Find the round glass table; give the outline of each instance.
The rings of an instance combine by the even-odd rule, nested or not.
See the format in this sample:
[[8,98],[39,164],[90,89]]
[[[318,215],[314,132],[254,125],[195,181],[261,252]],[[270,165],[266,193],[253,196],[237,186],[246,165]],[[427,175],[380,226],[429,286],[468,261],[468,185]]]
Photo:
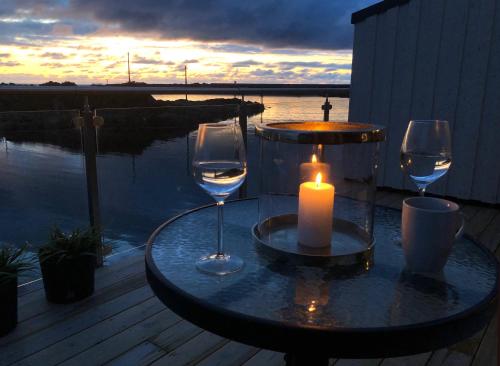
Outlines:
[[258,347],[287,353],[289,364],[309,363],[320,364],[329,357],[348,358],[368,358],[393,357],[424,352],[445,347],[471,336],[487,324],[495,310],[497,298],[497,261],[489,252],[468,238],[458,240],[442,273],[435,275],[414,274],[406,271],[399,235],[401,211],[377,206],[375,221],[375,247],[373,263],[354,268],[329,268],[302,265],[282,257],[273,257],[260,250],[253,240],[251,229],[256,220],[258,200],[250,199],[228,202],[225,207],[225,248],[229,254],[234,253],[244,259],[245,265],[241,271],[225,276],[211,276],[197,271],[195,264],[198,258],[214,251],[216,247],[217,212],[214,205],[197,208],[167,221],[152,234],[146,252],[146,271],[148,280],[155,294],[170,308],[180,316],[209,331],[228,338]]

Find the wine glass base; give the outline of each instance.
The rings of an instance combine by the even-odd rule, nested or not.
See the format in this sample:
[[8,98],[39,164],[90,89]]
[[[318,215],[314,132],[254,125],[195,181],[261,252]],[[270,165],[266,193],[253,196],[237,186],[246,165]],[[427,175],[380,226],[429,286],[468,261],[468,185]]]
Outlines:
[[216,254],[212,254],[201,258],[196,262],[196,267],[199,271],[207,274],[216,275],[225,275],[237,272],[243,268],[244,264],[243,260],[237,256],[225,254],[221,255]]

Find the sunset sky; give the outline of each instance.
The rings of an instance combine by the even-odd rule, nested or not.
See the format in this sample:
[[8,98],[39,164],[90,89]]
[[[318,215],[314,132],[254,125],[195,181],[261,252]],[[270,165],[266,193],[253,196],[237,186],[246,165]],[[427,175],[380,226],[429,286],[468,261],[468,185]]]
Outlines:
[[350,13],[377,2],[372,0],[143,0],[0,0],[0,82],[33,83],[70,80],[82,84],[123,82],[127,80],[127,52],[131,52],[132,80],[161,83],[184,82],[184,65],[188,65],[189,82],[234,82],[299,83],[350,83],[353,27],[350,23]]

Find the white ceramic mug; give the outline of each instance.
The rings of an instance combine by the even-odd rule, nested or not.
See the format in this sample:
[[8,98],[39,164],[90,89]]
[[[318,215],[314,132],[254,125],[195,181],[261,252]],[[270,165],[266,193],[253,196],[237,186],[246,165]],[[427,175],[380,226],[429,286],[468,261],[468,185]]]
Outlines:
[[427,197],[414,197],[403,200],[402,221],[401,229],[402,235],[402,244],[408,270],[415,272],[429,272],[433,273],[441,271],[446,263],[454,242],[457,239],[462,235],[464,226],[464,220],[459,207],[456,203],[443,199]]

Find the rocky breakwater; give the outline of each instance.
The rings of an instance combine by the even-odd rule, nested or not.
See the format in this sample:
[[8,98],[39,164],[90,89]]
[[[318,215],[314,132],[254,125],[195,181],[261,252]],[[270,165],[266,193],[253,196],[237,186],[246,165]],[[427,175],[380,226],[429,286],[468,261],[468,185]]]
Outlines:
[[[135,94],[110,94],[89,96],[89,105],[96,110],[96,114],[104,118],[104,124],[98,128],[99,148],[100,152],[111,152],[139,154],[154,141],[184,136],[196,128],[201,123],[222,121],[236,117],[240,114],[240,100],[220,98],[203,101],[162,101],[154,99],[151,95]],[[0,100],[0,135],[12,141],[48,143],[72,150],[81,150],[80,128],[73,123],[83,104],[83,96],[75,95],[1,95]],[[265,109],[262,104],[254,102],[245,102],[244,113],[249,116],[260,113]]]

